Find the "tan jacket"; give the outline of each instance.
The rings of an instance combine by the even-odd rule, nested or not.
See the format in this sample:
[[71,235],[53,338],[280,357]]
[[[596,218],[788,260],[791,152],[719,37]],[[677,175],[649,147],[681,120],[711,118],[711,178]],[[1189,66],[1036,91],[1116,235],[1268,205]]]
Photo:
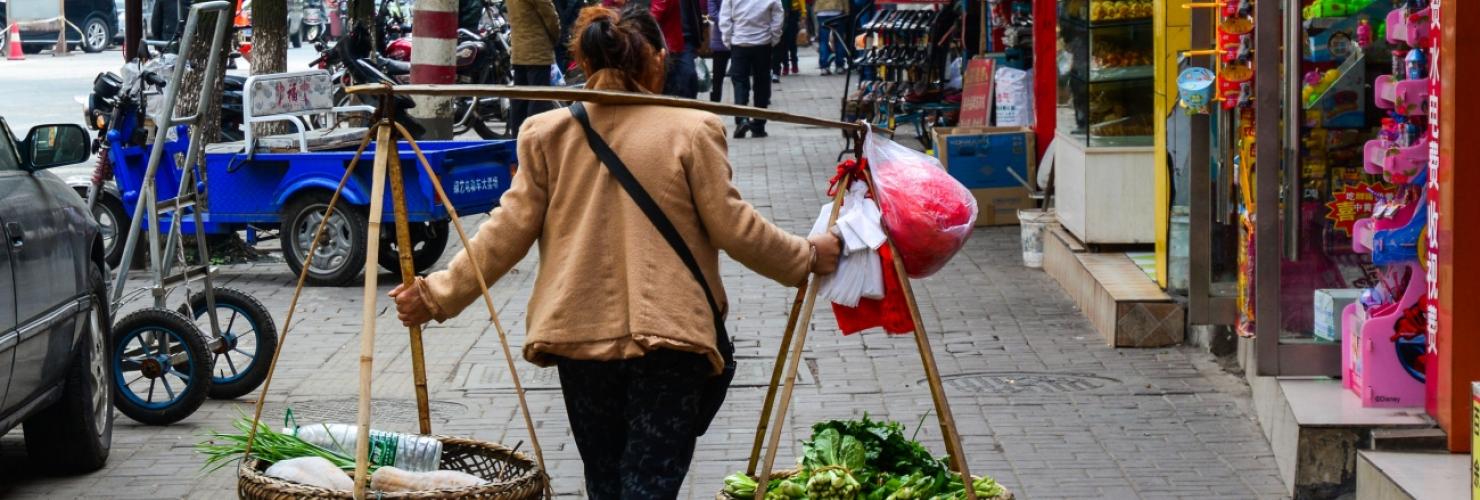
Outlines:
[[[476,254],[489,284],[501,277],[537,243],[540,257],[535,286],[528,307],[528,337],[523,349],[525,359],[542,366],[552,365],[551,355],[583,360],[614,360],[635,358],[661,348],[705,354],[719,371],[722,360],[716,349],[712,316],[703,292],[671,247],[590,150],[581,125],[563,108],[530,117],[519,130],[518,169],[511,187],[465,249],[457,254],[447,269],[428,276],[420,286],[435,319],[443,321],[455,315],[481,296],[468,253]],[[677,228],[697,260],[722,307],[727,305],[718,265],[718,249],[758,273],[791,287],[801,283],[809,269],[811,252],[808,242],[769,223],[741,197],[732,182],[724,129],[718,117],[703,111],[653,106],[586,105],[594,128],[610,145]],[[588,79],[588,88],[625,90],[636,87],[604,69]]]
[[506,0],[507,15],[511,30],[510,36],[511,64],[518,65],[550,65],[555,63],[554,48],[559,40],[560,29],[558,15],[552,0]]

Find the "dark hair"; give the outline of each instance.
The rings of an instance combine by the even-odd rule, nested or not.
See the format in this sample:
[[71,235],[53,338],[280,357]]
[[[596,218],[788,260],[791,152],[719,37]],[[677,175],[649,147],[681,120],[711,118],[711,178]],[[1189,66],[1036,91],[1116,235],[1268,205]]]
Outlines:
[[[656,20],[648,10],[636,4],[628,4],[618,11],[602,6],[594,6],[583,8],[572,30],[577,35],[570,41],[570,49],[577,61],[588,76],[604,69],[615,69],[624,73],[635,82],[656,82],[660,87],[666,67],[654,57],[666,47],[662,32]],[[654,92],[660,92],[662,88],[648,88]]]

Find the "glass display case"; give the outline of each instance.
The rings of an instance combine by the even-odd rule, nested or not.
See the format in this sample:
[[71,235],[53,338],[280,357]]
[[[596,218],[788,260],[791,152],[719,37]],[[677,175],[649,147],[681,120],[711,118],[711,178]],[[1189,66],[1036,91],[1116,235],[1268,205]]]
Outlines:
[[1154,83],[1152,0],[1061,0],[1059,16],[1059,130],[1089,147],[1139,147],[1153,145]]

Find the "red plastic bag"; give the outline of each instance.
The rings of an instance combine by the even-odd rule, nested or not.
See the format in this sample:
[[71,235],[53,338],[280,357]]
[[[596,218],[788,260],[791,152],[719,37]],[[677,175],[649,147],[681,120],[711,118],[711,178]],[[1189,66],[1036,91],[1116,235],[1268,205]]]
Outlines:
[[975,200],[968,189],[948,174],[935,158],[899,145],[872,132],[866,139],[864,153],[871,171],[876,189],[875,195],[883,212],[883,222],[895,246],[903,258],[907,274],[914,278],[924,278],[936,273],[959,251],[971,234],[978,211]]
[[848,307],[833,303],[832,307],[840,329],[845,336],[874,327],[882,327],[889,334],[906,334],[913,331],[913,320],[910,314],[902,286],[896,272],[888,245],[879,248],[885,294],[883,299],[860,298],[857,307]]

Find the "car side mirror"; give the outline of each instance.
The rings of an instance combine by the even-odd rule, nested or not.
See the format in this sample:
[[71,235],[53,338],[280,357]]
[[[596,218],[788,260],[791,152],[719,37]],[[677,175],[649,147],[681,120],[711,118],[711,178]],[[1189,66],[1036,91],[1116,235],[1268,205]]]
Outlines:
[[25,156],[26,168],[31,171],[35,171],[57,166],[81,163],[89,157],[91,148],[87,133],[82,127],[71,124],[52,124],[32,127],[21,146],[21,150]]

